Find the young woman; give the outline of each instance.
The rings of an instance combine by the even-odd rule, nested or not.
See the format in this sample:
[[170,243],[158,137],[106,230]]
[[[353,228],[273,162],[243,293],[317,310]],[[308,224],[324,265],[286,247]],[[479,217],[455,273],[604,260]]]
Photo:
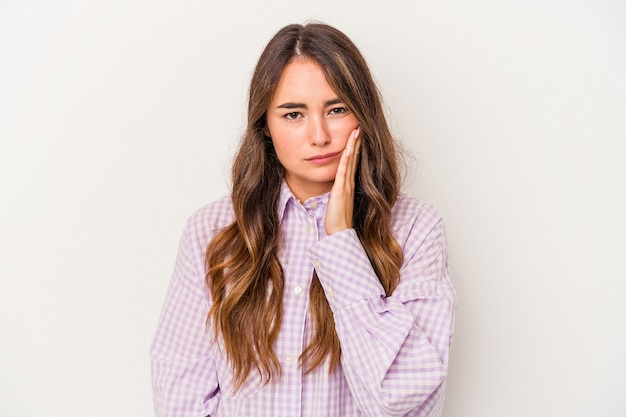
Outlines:
[[399,192],[398,157],[375,84],[360,52],[342,32],[323,24],[285,26],[270,41],[259,60],[250,85],[247,127],[232,168],[232,194],[197,211],[188,221],[181,242],[176,265],[151,350],[154,397],[158,417],[243,416],[285,417],[306,416],[439,416],[442,408],[456,301],[448,270],[444,230],[440,216],[431,206]]

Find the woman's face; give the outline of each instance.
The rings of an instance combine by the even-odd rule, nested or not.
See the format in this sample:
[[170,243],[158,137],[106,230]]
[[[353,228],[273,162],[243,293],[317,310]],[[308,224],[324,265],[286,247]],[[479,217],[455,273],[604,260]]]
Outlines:
[[323,194],[329,191],[333,185],[339,161],[351,132],[359,126],[355,117],[328,84],[319,65],[312,60],[297,58],[285,66],[282,73],[271,103],[267,111],[267,129],[266,134],[270,135],[278,158],[285,170],[285,179],[295,196],[303,203],[309,197]]

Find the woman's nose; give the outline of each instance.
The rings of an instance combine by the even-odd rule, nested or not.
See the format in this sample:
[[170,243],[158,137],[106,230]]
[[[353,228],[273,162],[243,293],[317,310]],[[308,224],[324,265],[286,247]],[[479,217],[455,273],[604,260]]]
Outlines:
[[331,139],[328,129],[328,127],[323,119],[311,119],[310,136],[310,144],[317,146],[321,146],[325,145],[329,143]]

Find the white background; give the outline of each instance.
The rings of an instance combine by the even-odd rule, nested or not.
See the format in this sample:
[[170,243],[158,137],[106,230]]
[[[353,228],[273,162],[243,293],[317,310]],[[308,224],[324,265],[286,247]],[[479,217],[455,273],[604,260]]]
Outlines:
[[447,225],[452,269],[459,300],[445,417],[626,416],[626,107],[626,2],[619,0],[462,0],[405,2],[360,0],[291,2],[284,1],[0,0],[0,417],[152,416],[148,348],[162,303],[184,221],[191,212],[227,192],[230,161],[243,128],[248,84],[257,57],[273,33],[287,23],[317,19],[333,24],[349,35],[363,52],[383,92],[393,130],[414,155],[405,191],[433,203],[443,214]]

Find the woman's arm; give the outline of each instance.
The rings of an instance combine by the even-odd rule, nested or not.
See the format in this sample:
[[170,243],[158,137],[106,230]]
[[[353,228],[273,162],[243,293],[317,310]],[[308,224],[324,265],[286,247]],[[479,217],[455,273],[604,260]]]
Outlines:
[[202,249],[190,239],[190,228],[189,224],[181,240],[175,267],[156,331],[150,349],[153,391],[155,411],[157,417],[202,417],[215,415],[219,403],[220,393],[214,366],[209,351],[212,335],[208,333],[205,323],[209,305],[205,296],[202,262]]
[[419,206],[411,203],[400,211],[401,218],[394,223],[400,225],[399,242],[403,248],[404,258],[399,285],[391,296],[387,297],[353,229],[348,229],[323,239],[311,249],[309,253],[333,312],[342,351],[342,368],[358,407],[366,416],[402,416],[406,415],[425,416],[438,415],[442,406],[448,362],[448,353],[452,337],[456,298],[449,276],[444,231],[440,217],[432,207],[421,204],[416,214],[408,214]]

